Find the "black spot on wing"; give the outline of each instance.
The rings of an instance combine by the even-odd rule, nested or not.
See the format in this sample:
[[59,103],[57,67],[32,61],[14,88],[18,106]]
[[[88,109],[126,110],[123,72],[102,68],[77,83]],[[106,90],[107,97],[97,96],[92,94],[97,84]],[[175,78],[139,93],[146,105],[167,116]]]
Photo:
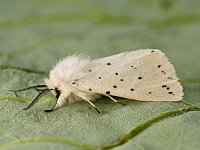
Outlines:
[[111,63],[107,63],[107,65],[111,65]]
[[[166,85],[162,85],[162,87],[167,89],[168,90],[171,88]],[[170,91],[169,94],[171,93]]]
[[173,78],[172,77],[168,77],[169,80],[173,80]]
[[163,88],[168,86],[166,85],[162,85]]
[[138,69],[137,68],[132,65],[131,67],[133,68],[134,67],[134,69]]
[[107,93],[109,96],[110,92],[111,91],[106,91],[106,95]]

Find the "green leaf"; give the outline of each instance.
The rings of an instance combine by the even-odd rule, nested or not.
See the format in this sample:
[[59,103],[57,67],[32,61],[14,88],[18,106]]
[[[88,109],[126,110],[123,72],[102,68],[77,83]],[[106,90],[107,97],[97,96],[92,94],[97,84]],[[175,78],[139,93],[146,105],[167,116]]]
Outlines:
[[[199,46],[199,24],[200,20],[199,7],[200,2],[195,0],[187,1],[158,0],[146,1],[122,1],[118,0],[104,1],[93,1],[89,0],[83,1],[64,0],[52,1],[30,1],[20,0],[18,1],[0,1],[0,12],[0,107],[0,149],[12,150],[35,149],[61,150],[64,149],[91,149],[142,150],[146,149],[151,150],[166,150],[170,149],[183,150],[198,150],[200,146],[200,94],[199,59],[200,55]],[[51,108],[55,98],[51,95],[43,97],[33,108],[25,111],[23,110],[35,97],[38,93],[34,91],[20,92],[17,96],[8,89],[15,90],[38,84],[44,84],[43,78],[57,61],[61,58],[74,53],[82,53],[93,58],[97,58],[118,53],[143,48],[158,48],[165,52],[174,65],[176,69],[185,93],[184,100],[180,102],[142,102],[120,98],[119,101],[127,104],[127,106],[122,106],[114,103],[105,97],[98,99],[94,104],[103,112],[99,114],[88,104],[84,102],[68,103],[63,107],[50,113],[42,112],[47,108]]]

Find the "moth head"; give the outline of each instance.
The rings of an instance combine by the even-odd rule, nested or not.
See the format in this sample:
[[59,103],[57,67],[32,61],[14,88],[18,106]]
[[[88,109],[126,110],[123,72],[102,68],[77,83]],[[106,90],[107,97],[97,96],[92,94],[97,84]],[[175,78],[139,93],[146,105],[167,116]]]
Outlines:
[[48,78],[50,79],[46,78],[45,77],[44,81],[48,88],[53,90],[50,91],[55,95],[55,96],[59,94],[60,93],[61,93],[60,81],[58,79],[54,78]]
[[53,70],[51,72],[50,70],[49,78],[45,78],[44,81],[48,88],[53,90],[50,91],[57,97],[60,93],[61,96],[61,93],[63,97],[65,97],[65,93],[69,91],[65,90],[68,89],[67,86],[65,79],[57,72]]

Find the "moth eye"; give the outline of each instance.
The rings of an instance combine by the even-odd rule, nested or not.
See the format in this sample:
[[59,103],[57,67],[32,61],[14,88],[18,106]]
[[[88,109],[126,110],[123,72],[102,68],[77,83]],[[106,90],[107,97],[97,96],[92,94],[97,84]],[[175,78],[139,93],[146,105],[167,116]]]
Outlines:
[[57,93],[62,92],[56,87],[55,86],[54,91]]

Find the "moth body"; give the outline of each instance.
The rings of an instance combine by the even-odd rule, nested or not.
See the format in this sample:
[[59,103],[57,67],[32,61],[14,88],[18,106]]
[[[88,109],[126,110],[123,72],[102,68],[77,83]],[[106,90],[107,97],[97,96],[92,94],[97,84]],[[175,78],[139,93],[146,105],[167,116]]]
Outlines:
[[[88,102],[95,107],[91,101],[100,95],[104,95],[109,97],[116,102],[118,102],[110,96],[115,96],[143,101],[178,101],[182,99],[183,94],[182,87],[178,81],[173,65],[169,61],[167,57],[160,50],[154,49],[145,49],[136,51],[126,52],[95,60],[90,61],[88,58],[83,58],[79,56],[70,56],[60,61],[50,72],[49,79],[45,79],[45,82],[49,89],[58,89],[61,93],[59,97],[55,108],[59,107],[67,100],[71,101],[84,100]],[[51,91],[56,95],[55,90]]]
[[55,96],[57,100],[55,106],[51,109],[46,111],[51,111],[63,105],[67,101],[72,102],[80,100],[83,100],[87,102],[92,106],[99,112],[100,112],[92,102],[94,100],[101,95],[107,96],[108,97],[115,102],[120,103],[111,96],[114,96],[136,100],[141,101],[178,101],[182,99],[183,95],[183,89],[178,80],[175,70],[173,66],[164,53],[157,49],[144,49],[141,50],[126,52],[94,60],[89,60],[88,58],[84,58],[80,56],[69,56],[57,63],[49,73],[49,78],[45,80],[46,85],[40,85],[27,88],[25,90],[29,89],[44,88],[39,91],[42,91],[35,99],[26,109],[27,109],[34,105],[38,100],[41,96],[50,90]]

